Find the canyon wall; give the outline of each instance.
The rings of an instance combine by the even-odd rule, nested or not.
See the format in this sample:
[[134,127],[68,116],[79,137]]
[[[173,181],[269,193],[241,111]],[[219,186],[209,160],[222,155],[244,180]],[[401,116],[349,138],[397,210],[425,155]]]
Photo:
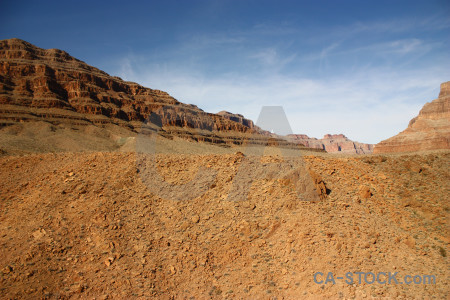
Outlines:
[[223,111],[217,114],[205,112],[195,105],[182,103],[163,91],[147,88],[133,82],[125,81],[118,77],[110,75],[71,56],[67,52],[56,49],[42,49],[20,39],[0,40],[0,129],[10,125],[34,122],[44,122],[60,126],[96,126],[101,128],[110,125],[116,125],[137,133],[145,123],[153,125],[154,130],[169,138],[176,136],[191,140],[222,144],[237,144],[254,143],[261,145],[273,143],[292,148],[305,148],[300,145],[291,143],[281,138],[267,136],[267,132],[263,131],[241,115]]
[[407,152],[446,149],[450,149],[450,81],[441,84],[440,91],[438,98],[424,105],[417,117],[413,118],[406,129],[395,136],[376,144],[374,149],[374,153]]

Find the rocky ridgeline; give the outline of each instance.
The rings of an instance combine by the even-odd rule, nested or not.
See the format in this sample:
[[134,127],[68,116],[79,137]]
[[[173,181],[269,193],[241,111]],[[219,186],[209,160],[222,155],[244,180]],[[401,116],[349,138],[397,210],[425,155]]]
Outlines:
[[[101,127],[111,123],[137,132],[144,122],[149,121],[159,128],[159,132],[167,136],[174,134],[180,137],[200,141],[208,141],[221,144],[241,144],[254,140],[241,134],[250,134],[258,136],[258,143],[268,143],[268,137],[264,137],[264,132],[254,125],[252,121],[241,116],[225,112],[214,114],[205,112],[194,105],[185,104],[178,101],[165,92],[144,87],[136,83],[124,81],[118,77],[112,76],[71,56],[65,51],[54,49],[45,50],[19,39],[0,40],[0,125],[5,126],[26,122],[43,121],[58,125],[62,124],[75,125],[93,125]],[[297,147],[279,138],[278,143],[291,147]]]
[[226,131],[249,132],[251,128],[242,124],[214,114],[206,113],[194,105],[183,104],[175,99],[165,92],[144,87],[136,83],[124,81],[118,77],[113,77],[102,71],[72,57],[66,52],[55,49],[44,50],[19,39],[11,39],[0,41],[0,97],[2,123],[33,120],[37,116],[54,122],[63,121],[99,124],[109,123],[124,124],[132,128],[136,126],[133,122],[142,122],[148,119],[153,114],[152,121],[161,126],[177,126],[211,130]]
[[417,117],[413,118],[406,129],[397,135],[381,142],[376,145],[374,151],[376,153],[403,152],[433,150],[446,149],[450,149],[450,81],[441,84],[439,97],[431,102],[425,104]]
[[349,140],[345,135],[341,134],[326,134],[322,139],[312,138],[304,134],[292,134],[294,135],[289,135],[289,139],[294,142],[302,144],[308,147],[318,149],[322,149],[330,153],[364,154],[372,153],[373,149],[373,145],[356,142]]
[[256,127],[255,126],[252,120],[246,119],[243,115],[239,114],[235,114],[225,111],[221,111],[217,113],[219,115],[230,120],[237,122],[243,125],[252,129]]

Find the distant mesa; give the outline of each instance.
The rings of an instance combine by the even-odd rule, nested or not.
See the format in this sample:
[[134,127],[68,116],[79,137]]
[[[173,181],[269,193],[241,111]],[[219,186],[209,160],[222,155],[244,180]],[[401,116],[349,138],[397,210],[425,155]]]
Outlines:
[[322,139],[312,138],[304,134],[293,134],[288,136],[290,140],[296,143],[300,143],[306,146],[311,148],[322,149],[330,153],[357,154],[367,154],[373,152],[373,144],[366,144],[352,141],[343,134],[325,134]]
[[424,105],[420,111],[418,116],[412,119],[406,129],[395,136],[376,144],[374,153],[408,152],[447,149],[450,149],[450,81],[441,84],[438,98]]

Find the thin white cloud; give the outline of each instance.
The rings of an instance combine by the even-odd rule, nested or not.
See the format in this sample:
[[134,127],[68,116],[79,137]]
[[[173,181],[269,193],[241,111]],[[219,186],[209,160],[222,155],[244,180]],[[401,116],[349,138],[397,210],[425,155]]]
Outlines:
[[120,66],[120,72],[121,76],[123,76],[127,78],[136,78],[136,75],[132,66],[132,62],[130,58],[131,56],[124,58]]
[[253,58],[258,60],[262,62],[263,64],[268,65],[272,65],[278,62],[278,60],[277,51],[273,48],[269,48],[267,49],[263,49],[263,50],[249,56],[249,58]]
[[427,43],[422,40],[415,38],[410,39],[400,39],[366,44],[356,47],[352,47],[348,45],[343,41],[335,42],[326,47],[319,53],[314,53],[303,56],[303,60],[308,61],[319,60],[319,66],[322,67],[331,59],[337,59],[338,55],[340,57],[354,55],[363,55],[375,59],[378,57],[383,56],[390,60],[395,60],[402,56],[414,54],[417,55],[423,55],[435,48],[441,46],[441,42],[431,42]]
[[[432,54],[420,60],[422,66],[416,67],[418,59],[443,48],[439,41],[429,41],[419,37],[403,38],[386,35],[392,33],[405,32],[412,29],[430,30],[430,24],[445,26],[449,22],[426,20],[420,21],[396,20],[391,22],[356,23],[351,26],[334,28],[312,41],[306,41],[311,44],[306,55],[299,48],[297,53],[289,53],[279,44],[252,46],[248,44],[254,38],[251,34],[273,34],[278,28],[261,24],[248,30],[224,35],[199,36],[187,38],[169,63],[161,63],[130,55],[124,59],[118,70],[119,76],[152,88],[165,90],[180,101],[194,104],[209,112],[217,112],[223,110],[240,113],[253,120],[257,120],[261,107],[265,105],[280,105],[284,107],[294,133],[303,133],[319,138],[328,133],[345,133],[349,138],[362,142],[375,143],[392,136],[405,129],[410,119],[416,115],[425,102],[433,100],[439,94],[439,84],[450,79],[449,61],[448,56],[440,56],[444,59],[436,64],[437,59]],[[255,69],[251,72],[238,65],[234,68],[226,68],[222,72],[215,68],[213,77],[205,69],[223,62],[215,61],[202,62],[201,58],[210,51],[211,47],[225,47]],[[360,35],[386,34],[383,39],[371,39],[362,43],[355,43]],[[284,34],[298,33],[299,29],[292,29],[286,25],[278,29]],[[184,53],[185,49],[194,50],[193,54],[198,60],[185,59]],[[315,67],[324,76],[312,75]],[[309,73],[300,68],[307,64]],[[336,61],[345,67],[335,68]],[[327,42],[316,43],[319,38]],[[234,46],[244,44],[239,50]],[[312,35],[322,33],[318,30]]]
[[[294,133],[305,133],[311,136],[320,137],[327,133],[343,133],[356,140],[363,142],[376,143],[398,133],[406,127],[410,119],[416,115],[425,102],[436,98],[439,91],[439,84],[449,78],[450,74],[443,69],[434,67],[414,73],[394,73],[381,69],[373,69],[371,73],[358,73],[342,78],[338,76],[327,80],[289,77],[276,74],[253,77],[232,74],[211,78],[205,77],[200,73],[175,67],[171,68],[163,68],[157,65],[148,65],[144,72],[119,74],[128,80],[136,81],[148,87],[165,90],[180,101],[195,104],[206,111],[213,112],[224,110],[242,114],[256,121],[262,105],[283,105]],[[128,68],[126,61],[124,71]]]
[[424,44],[421,40],[417,39],[413,39],[399,40],[388,43],[387,47],[386,48],[388,49],[387,52],[391,52],[398,53],[403,55],[408,53],[415,52]]
[[421,19],[417,19],[405,18],[393,20],[383,20],[368,22],[357,22],[349,25],[338,27],[331,31],[330,34],[336,35],[337,34],[344,36],[353,36],[359,34],[378,34],[401,33],[413,31],[432,31],[450,28],[450,22],[447,16],[440,14]]
[[436,43],[428,44],[419,39],[414,38],[412,39],[401,39],[384,42],[376,43],[352,49],[347,50],[342,52],[338,52],[337,54],[348,54],[362,52],[368,53],[368,54],[381,56],[382,55],[404,55],[414,53],[425,53],[431,50],[433,46],[437,45]]
[[335,42],[321,50],[319,57],[320,59],[319,66],[319,70],[322,71],[328,67],[328,57],[332,52],[332,51],[338,47],[340,43],[336,42]]
[[249,59],[256,60],[259,66],[263,68],[267,68],[271,72],[278,72],[283,69],[286,65],[290,64],[296,57],[296,53],[285,57],[279,54],[276,48],[271,47],[269,48],[262,49],[254,53],[250,53],[248,56]]
[[198,35],[187,37],[185,38],[188,42],[184,45],[189,45],[190,47],[201,48],[213,47],[226,45],[243,43],[245,40],[245,38],[241,36],[231,35],[233,36],[216,34],[214,35]]

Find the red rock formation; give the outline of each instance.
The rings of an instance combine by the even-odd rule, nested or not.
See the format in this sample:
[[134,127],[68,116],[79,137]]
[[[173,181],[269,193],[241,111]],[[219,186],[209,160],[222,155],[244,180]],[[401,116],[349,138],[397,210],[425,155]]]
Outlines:
[[169,137],[176,135],[183,138],[220,144],[238,144],[251,143],[265,145],[274,141],[285,147],[302,148],[298,145],[277,137],[272,139],[266,132],[255,126],[251,120],[246,119],[241,115],[224,112],[213,114],[205,112],[194,105],[181,103],[165,92],[144,87],[136,83],[125,81],[118,77],[110,75],[71,56],[65,51],[54,49],[45,50],[19,39],[0,40],[0,127],[23,122],[45,121],[52,124],[93,125],[101,127],[107,124],[115,124],[134,131],[142,127],[143,122],[149,121],[161,128],[160,134]]
[[239,114],[235,114],[225,111],[221,111],[217,113],[219,115],[230,120],[237,122],[243,125],[252,129],[255,127],[255,126],[252,120],[246,119],[243,115]]
[[311,138],[304,134],[294,134],[288,136],[291,141],[305,145],[307,147],[326,150],[328,152],[333,153],[337,152],[340,153],[357,154],[361,154],[372,153],[373,149],[373,145],[356,142],[349,140],[345,135],[341,134],[327,134],[321,139]]
[[381,142],[376,145],[374,151],[376,153],[403,152],[446,149],[450,149],[450,81],[441,84],[441,89],[438,98],[424,105],[418,116],[412,119],[406,129],[397,135]]
[[[141,122],[149,118],[151,114],[155,114],[152,120],[161,126],[177,126],[210,130],[246,132],[252,131],[253,123],[240,120],[235,121],[231,118],[205,112],[194,105],[187,105],[178,101],[165,92],[144,87],[132,82],[127,82],[117,77],[110,76],[104,72],[72,57],[66,52],[55,49],[44,50],[19,39],[0,40],[0,99],[1,111],[0,118],[3,124],[10,122],[31,120],[45,112],[46,120],[56,123],[61,122],[73,122],[77,123],[81,120],[86,123],[102,124],[113,123],[130,127],[134,127],[133,121]],[[21,117],[8,115],[8,111],[21,111]]]

